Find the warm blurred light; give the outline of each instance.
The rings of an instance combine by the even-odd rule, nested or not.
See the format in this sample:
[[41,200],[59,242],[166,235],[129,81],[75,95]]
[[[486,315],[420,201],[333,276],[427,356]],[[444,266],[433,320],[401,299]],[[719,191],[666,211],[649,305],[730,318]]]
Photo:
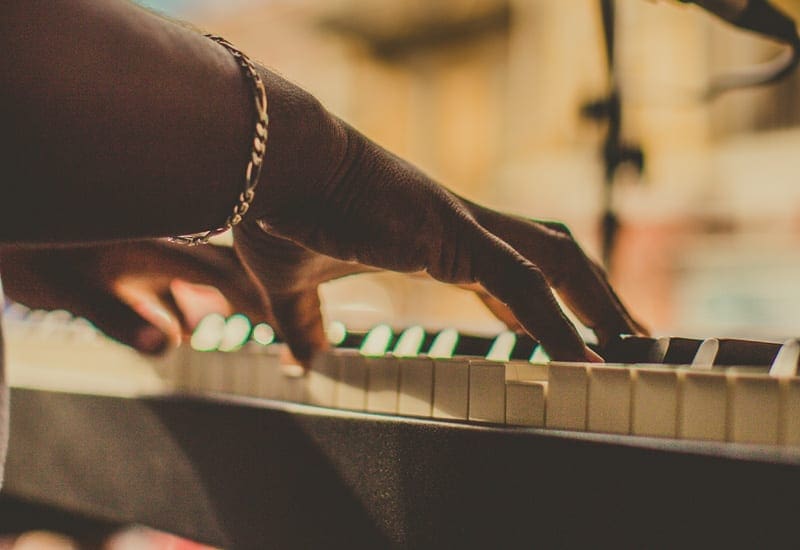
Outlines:
[[233,351],[238,349],[248,341],[252,330],[252,325],[249,319],[245,315],[239,314],[235,314],[227,319],[224,327],[221,340],[218,347],[219,351]]
[[275,340],[275,331],[268,323],[259,323],[254,328],[252,332],[252,338],[257,344],[266,345],[272,344]]
[[226,323],[225,317],[220,314],[213,313],[205,317],[199,322],[192,335],[190,342],[191,347],[195,350],[200,351],[213,351],[217,349],[221,342]]
[[334,321],[329,323],[325,331],[328,342],[333,346],[337,346],[343,342],[347,335],[347,330],[344,324],[338,321]]
[[289,378],[300,378],[306,375],[306,369],[302,366],[298,364],[294,363],[285,363],[280,365],[281,373],[285,376]]

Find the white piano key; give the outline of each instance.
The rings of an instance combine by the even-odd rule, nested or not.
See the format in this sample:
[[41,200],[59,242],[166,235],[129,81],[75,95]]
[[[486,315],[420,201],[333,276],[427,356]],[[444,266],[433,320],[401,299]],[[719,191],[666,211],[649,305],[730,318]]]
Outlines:
[[274,343],[276,334],[274,330],[268,323],[260,323],[254,326],[253,328],[251,337],[254,343],[266,346]]
[[282,377],[280,365],[280,357],[279,346],[262,346],[254,354],[253,376],[255,383],[255,396],[267,399],[278,399],[282,398]]
[[393,350],[394,357],[414,357],[418,355],[425,337],[425,331],[423,327],[419,326],[412,326],[402,332]]
[[507,361],[509,360],[517,341],[517,336],[514,332],[508,331],[503,331],[495,337],[488,352],[485,359],[493,361]]
[[409,416],[431,417],[433,408],[433,375],[434,364],[433,360],[427,357],[399,357],[398,361],[400,369],[400,385],[398,399],[398,414]]
[[550,357],[541,345],[537,345],[534,350],[529,361],[535,364],[548,364],[550,361]]
[[282,389],[281,398],[282,400],[295,403],[309,403],[308,388],[308,377],[304,368],[300,365],[288,363],[290,364],[280,364],[281,384]]
[[547,382],[528,380],[508,380],[506,384],[506,424],[536,427],[545,427],[545,411],[547,387]]
[[586,415],[588,391],[588,378],[591,367],[587,364],[551,362],[549,366],[548,393],[546,424],[547,428],[581,431],[586,431]]
[[226,322],[225,317],[219,314],[214,313],[206,316],[201,320],[195,328],[191,337],[190,344],[192,348],[198,351],[212,351],[217,350],[222,340]]
[[396,358],[391,356],[383,357],[367,357],[366,361],[368,372],[367,381],[366,411],[393,414],[397,412],[399,378],[399,366]]
[[37,332],[40,338],[44,339],[57,340],[64,342],[68,340],[71,335],[66,328],[74,317],[70,312],[61,309],[46,311],[37,324]]
[[678,437],[685,439],[698,439],[724,441],[727,433],[728,403],[727,379],[723,371],[701,371],[690,369],[679,369],[679,377],[681,388],[679,393],[680,399],[679,404]]
[[200,351],[194,350],[191,359],[186,366],[184,373],[182,387],[186,391],[191,393],[200,392],[206,387],[206,370],[210,365],[213,366],[215,359],[214,352],[208,351]]
[[546,364],[534,364],[522,361],[511,361],[506,364],[505,374],[506,386],[506,424],[513,424],[540,427],[545,426],[547,392],[549,368]]
[[631,433],[635,435],[671,438],[676,437],[678,417],[678,398],[679,384],[677,371],[673,368],[645,367],[633,368],[632,416],[631,421],[632,428]]
[[458,332],[454,329],[445,329],[436,336],[427,354],[430,357],[436,359],[446,359],[452,357],[459,338]]
[[433,417],[444,419],[467,419],[469,411],[469,368],[467,360],[449,359],[436,359],[434,363],[434,384]]
[[308,391],[309,403],[314,405],[326,407],[336,407],[336,393],[339,380],[339,371],[341,362],[334,352],[325,352],[319,354],[314,357],[308,377]]
[[219,351],[210,351],[203,354],[205,361],[200,373],[201,383],[200,390],[208,392],[221,392],[225,391],[227,379],[226,378],[227,370],[225,362],[227,354]]
[[181,387],[184,365],[191,354],[190,348],[184,344],[175,348],[170,349],[164,354],[151,360],[151,363],[156,373],[164,382],[169,390],[175,390]]
[[338,321],[330,322],[325,329],[326,337],[329,343],[333,346],[337,346],[343,342],[348,334],[344,323]]
[[650,355],[647,361],[656,364],[664,363],[670,344],[671,337],[667,336],[657,338],[657,339]]
[[5,300],[5,307],[2,311],[2,316],[6,322],[10,321],[15,322],[25,319],[31,310],[28,307],[16,302]]
[[468,419],[474,421],[497,423],[504,423],[506,406],[505,401],[505,363],[482,360],[470,360],[469,365],[469,378]]
[[340,352],[341,361],[339,375],[339,383],[337,389],[337,402],[337,408],[363,411],[366,407],[367,377],[368,375],[366,358],[357,352]]
[[506,363],[505,372],[506,382],[513,381],[538,381],[547,382],[549,374],[549,366],[545,364],[534,364],[522,361],[511,361]]
[[591,432],[598,432],[626,434],[630,433],[631,401],[631,369],[624,366],[592,366],[589,372],[587,418],[587,430]]
[[258,357],[258,353],[260,345],[254,342],[247,344],[235,352],[229,353],[227,359],[227,367],[229,371],[229,380],[231,388],[231,392],[237,395],[249,396],[253,396],[257,394],[256,389],[257,382],[255,373],[256,369],[255,365]]
[[769,376],[780,377],[792,377],[797,375],[798,365],[800,361],[800,340],[794,338],[784,342],[774,360],[769,371]]
[[709,338],[704,340],[696,352],[691,364],[692,369],[701,370],[708,370],[712,368],[719,350],[720,344],[718,339],[714,338]]
[[368,332],[363,341],[359,350],[363,356],[382,357],[387,351],[393,336],[393,330],[387,325],[383,324],[375,327]]
[[225,382],[227,390],[235,394],[270,399],[292,401],[295,397],[288,385],[284,371],[285,367],[282,363],[288,355],[286,346],[282,344],[262,345],[253,340],[238,350],[226,353],[219,353],[225,358]]
[[781,397],[781,407],[779,421],[779,439],[782,444],[792,446],[800,446],[800,378],[795,377],[791,378],[784,378],[780,380],[782,388]]
[[727,369],[730,390],[730,424],[729,433],[731,441],[743,443],[772,444],[777,444],[779,439],[779,417],[781,385],[778,379],[762,373],[756,374],[738,369]]
[[245,315],[239,314],[233,314],[225,322],[217,350],[224,352],[231,352],[239,349],[248,341],[252,329],[252,325],[250,321]]

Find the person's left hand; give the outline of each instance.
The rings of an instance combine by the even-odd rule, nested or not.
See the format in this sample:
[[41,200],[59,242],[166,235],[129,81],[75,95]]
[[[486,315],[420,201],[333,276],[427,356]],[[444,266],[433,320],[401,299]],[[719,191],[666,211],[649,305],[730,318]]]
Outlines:
[[429,276],[438,281],[478,291],[491,310],[513,330],[523,330],[540,343],[554,361],[602,361],[601,357],[589,348],[556,299],[556,292],[584,326],[593,330],[601,347],[622,334],[643,334],[647,331],[631,316],[614,291],[600,266],[587,256],[564,225],[504,214],[460,197],[406,161],[385,150],[330,113],[313,97],[268,71],[262,71],[270,102],[270,138],[260,177],[261,183],[243,221],[234,228],[234,248],[270,303],[278,332],[301,364],[310,368],[314,355],[328,348],[317,287],[322,283],[348,274],[377,269]]
[[247,315],[253,322],[270,321],[270,309],[230,248],[217,246],[189,247],[174,245],[164,241],[138,241],[52,248],[7,246],[0,248],[0,271],[5,292],[8,297],[30,308],[49,309],[64,309],[89,320],[109,336],[144,353],[159,353],[189,335],[199,320],[211,312],[229,314],[235,311]]

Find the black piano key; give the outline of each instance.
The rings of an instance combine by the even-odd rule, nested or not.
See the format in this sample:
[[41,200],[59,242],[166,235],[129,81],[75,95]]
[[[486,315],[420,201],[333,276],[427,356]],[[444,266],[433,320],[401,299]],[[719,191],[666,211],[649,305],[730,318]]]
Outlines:
[[719,339],[719,349],[714,362],[714,366],[748,366],[767,367],[771,366],[774,361],[781,346],[779,343],[755,341],[736,339]]
[[348,331],[342,341],[335,347],[343,349],[359,349],[363,341],[366,336],[367,332],[359,331]]
[[430,348],[438,333],[426,331],[422,344],[420,348],[420,353],[426,353]]
[[663,354],[662,349],[663,343],[657,339],[648,337],[630,336],[624,336],[624,337],[613,340],[600,350],[600,354],[608,363],[659,363]]
[[[659,363],[677,365],[686,365],[691,363],[703,340],[695,338],[673,337],[656,339],[651,337],[623,336],[602,347],[593,343],[587,344],[591,349],[601,355],[606,362],[628,364]],[[770,367],[780,348],[780,343],[755,341],[736,339],[719,339],[720,348],[714,363],[717,366],[757,366]],[[496,337],[461,333],[453,355],[461,356],[486,357]],[[516,343],[510,356],[511,360],[528,360],[539,345],[537,341],[526,334],[518,334]],[[359,349],[368,331],[347,331],[346,336],[335,348],[352,349]],[[420,352],[426,354],[439,332],[426,331]],[[397,331],[393,336],[387,349],[392,350],[402,331]],[[276,334],[276,342],[282,341]]]
[[460,334],[454,353],[454,355],[463,356],[485,357],[488,353],[494,340],[493,338],[488,338],[483,336],[464,334]]
[[683,365],[691,364],[703,340],[699,339],[679,337],[671,337],[669,340],[669,345],[663,360],[664,364]]
[[539,344],[538,342],[526,334],[517,334],[517,341],[510,358],[513,360],[529,360],[535,350]]

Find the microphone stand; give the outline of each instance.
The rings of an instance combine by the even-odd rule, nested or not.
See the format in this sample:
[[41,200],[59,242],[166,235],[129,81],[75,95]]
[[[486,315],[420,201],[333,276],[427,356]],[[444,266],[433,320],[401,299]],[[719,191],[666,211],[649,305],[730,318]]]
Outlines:
[[639,146],[624,143],[622,139],[622,107],[619,86],[616,76],[614,59],[615,49],[615,17],[614,0],[600,0],[606,56],[609,78],[609,92],[606,97],[586,103],[581,108],[582,116],[597,121],[605,121],[607,125],[606,134],[601,146],[601,153],[604,165],[602,208],[600,223],[602,260],[605,268],[610,273],[613,266],[613,257],[620,225],[620,221],[614,203],[614,185],[618,169],[623,165],[630,163],[640,175],[644,168],[644,153]]

